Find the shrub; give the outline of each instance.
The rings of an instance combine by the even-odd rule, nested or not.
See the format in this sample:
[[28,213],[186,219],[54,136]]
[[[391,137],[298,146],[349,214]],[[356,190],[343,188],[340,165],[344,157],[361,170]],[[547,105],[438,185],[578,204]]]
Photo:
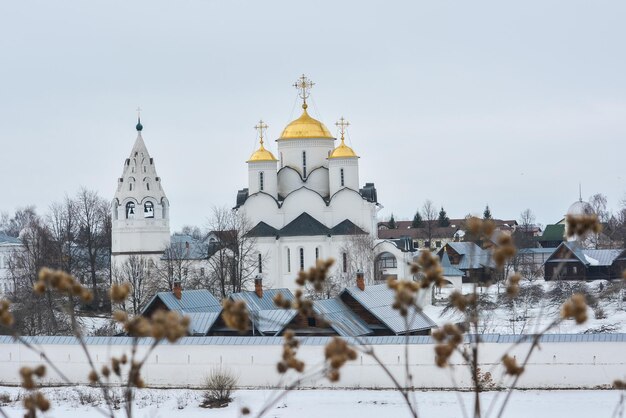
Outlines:
[[214,368],[206,378],[205,384],[204,399],[200,406],[207,408],[226,407],[232,400],[232,393],[237,383],[237,378],[230,370],[221,368]]
[[6,392],[2,392],[1,394],[0,392],[0,406],[5,406],[9,404],[12,400],[11,396],[10,394]]

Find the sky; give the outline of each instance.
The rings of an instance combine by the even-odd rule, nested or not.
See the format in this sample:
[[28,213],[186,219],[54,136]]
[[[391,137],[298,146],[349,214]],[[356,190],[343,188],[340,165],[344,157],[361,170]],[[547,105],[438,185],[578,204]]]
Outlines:
[[[110,200],[136,137],[136,107],[142,107],[143,136],[170,202],[172,231],[187,224],[204,226],[213,206],[234,206],[237,190],[248,186],[246,161],[257,145],[254,125],[261,118],[268,123],[267,138],[276,139],[289,121],[299,116],[297,92],[291,85],[303,72],[315,82],[309,111],[335,133],[335,122],[342,116],[349,120],[348,143],[360,156],[360,183],[375,182],[383,216],[409,220],[427,198],[444,207],[451,218],[481,212],[488,203],[495,218],[518,219],[521,211],[530,207],[541,224],[557,222],[578,197],[579,182],[585,198],[597,192],[607,195],[610,209],[617,209],[626,193],[626,174],[622,164],[626,149],[626,24],[625,1],[531,0],[523,2],[481,1],[271,1],[129,0],[55,1],[11,0],[0,3],[0,213],[32,204],[44,213],[49,205],[84,186]],[[273,139],[268,148],[277,150]]]

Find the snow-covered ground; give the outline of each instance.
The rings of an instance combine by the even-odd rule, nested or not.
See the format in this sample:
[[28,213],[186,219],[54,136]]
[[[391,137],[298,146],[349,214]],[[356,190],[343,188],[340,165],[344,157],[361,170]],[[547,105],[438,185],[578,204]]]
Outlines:
[[[302,390],[291,392],[271,409],[266,416],[277,417],[317,418],[322,417],[356,417],[363,418],[400,417],[409,416],[398,392],[361,390]],[[609,390],[599,391],[522,391],[514,393],[503,416],[512,418],[599,417],[612,417],[624,392]],[[190,418],[203,417],[238,417],[242,406],[250,407],[253,416],[267,402],[279,393],[271,390],[244,390],[235,392],[233,403],[224,409],[203,409],[198,406],[202,397],[201,391],[179,389],[175,390],[144,389],[138,392],[134,416],[155,418],[184,417]],[[44,416],[53,417],[75,417],[94,418],[103,416],[91,405],[81,404],[88,402],[90,393],[96,399],[100,398],[96,390],[92,388],[79,387],[75,388],[52,388],[43,390],[51,400],[54,407]],[[465,392],[450,392],[430,391],[426,392],[415,392],[420,417],[453,418],[473,415],[469,412],[463,413],[463,406],[470,408],[473,394]],[[24,416],[20,404],[14,400],[21,391],[17,388],[0,387],[0,395],[7,392],[13,400],[2,409],[12,418]],[[495,400],[494,408],[488,416],[496,416],[499,404],[504,398],[505,392],[486,392],[480,395],[485,412]],[[123,411],[117,411],[116,417],[124,416]]]
[[[550,304],[547,296],[537,303],[526,303],[518,298],[514,310],[498,303],[498,289],[495,285],[488,288],[479,288],[479,292],[488,296],[495,306],[492,310],[484,310],[481,316],[481,326],[479,332],[487,334],[509,334],[532,333],[543,331],[550,322],[559,317],[560,312],[559,305]],[[626,333],[626,300],[619,301],[619,295],[615,295],[611,298],[598,298],[598,305],[604,313],[605,318],[596,318],[596,310],[589,308],[588,313],[588,321],[581,325],[577,325],[574,320],[566,320],[548,332],[553,333],[572,333],[597,332]],[[453,312],[443,313],[451,288],[445,288],[436,293],[433,305],[424,308],[425,313],[439,325],[450,322],[457,322],[462,320],[461,314]],[[586,283],[590,293],[597,297],[607,288],[609,282],[601,281]],[[552,282],[546,282],[542,280],[537,280],[532,284],[541,286],[546,294],[556,285]],[[473,293],[473,284],[463,284],[463,294]],[[528,281],[523,281],[521,286],[529,286]],[[501,286],[499,292],[504,293],[505,289]],[[575,284],[571,282],[566,285]]]

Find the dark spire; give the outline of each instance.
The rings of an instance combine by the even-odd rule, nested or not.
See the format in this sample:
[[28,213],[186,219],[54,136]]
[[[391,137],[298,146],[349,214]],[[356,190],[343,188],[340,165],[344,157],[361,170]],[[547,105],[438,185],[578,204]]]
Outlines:
[[141,132],[143,128],[143,125],[141,124],[140,117],[138,117],[138,122],[136,126],[136,130],[139,132]]

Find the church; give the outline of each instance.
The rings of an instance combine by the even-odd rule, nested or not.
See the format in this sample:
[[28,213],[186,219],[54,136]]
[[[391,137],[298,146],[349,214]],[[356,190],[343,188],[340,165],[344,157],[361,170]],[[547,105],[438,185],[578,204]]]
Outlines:
[[[339,286],[353,285],[357,272],[363,272],[367,281],[373,281],[378,264],[384,268],[385,276],[408,277],[408,265],[417,254],[417,250],[402,240],[377,240],[377,213],[381,208],[374,183],[366,183],[360,188],[359,156],[346,142],[346,130],[349,124],[343,117],[336,123],[339,139],[334,136],[324,124],[309,114],[307,101],[314,83],[303,75],[294,85],[302,102],[302,114],[286,126],[276,141],[275,154],[267,148],[265,133],[268,125],[261,121],[257,124],[259,146],[246,161],[248,172],[248,185],[237,192],[235,211],[244,216],[251,228],[245,233],[255,242],[254,275],[267,288],[296,289],[295,279],[299,271],[315,266],[317,260],[335,259],[333,279]],[[169,224],[169,203],[142,135],[143,127],[139,118],[136,128],[137,136],[130,154],[125,160],[111,207],[112,221],[112,270],[121,269],[132,256],[147,259],[150,267],[160,261],[166,248],[173,242]],[[195,257],[193,261],[198,264],[198,270],[204,272],[205,262],[212,256],[209,250],[205,257]],[[207,243],[190,243],[196,249]]]
[[324,124],[309,115],[307,102],[313,83],[303,75],[294,85],[298,89],[302,104],[302,114],[284,128],[276,143],[276,155],[266,148],[264,132],[267,126],[262,120],[257,126],[260,147],[247,159],[248,175],[248,186],[237,193],[235,210],[241,211],[253,226],[249,234],[255,238],[258,251],[258,273],[266,286],[294,288],[297,272],[315,265],[317,260],[331,258],[335,259],[335,279],[343,283],[354,276],[354,265],[351,261],[350,249],[357,236],[369,236],[375,238],[378,211],[381,207],[377,200],[377,193],[373,182],[359,188],[359,157],[354,150],[345,143],[346,128],[349,124],[343,117],[336,123],[340,133],[339,143]]

